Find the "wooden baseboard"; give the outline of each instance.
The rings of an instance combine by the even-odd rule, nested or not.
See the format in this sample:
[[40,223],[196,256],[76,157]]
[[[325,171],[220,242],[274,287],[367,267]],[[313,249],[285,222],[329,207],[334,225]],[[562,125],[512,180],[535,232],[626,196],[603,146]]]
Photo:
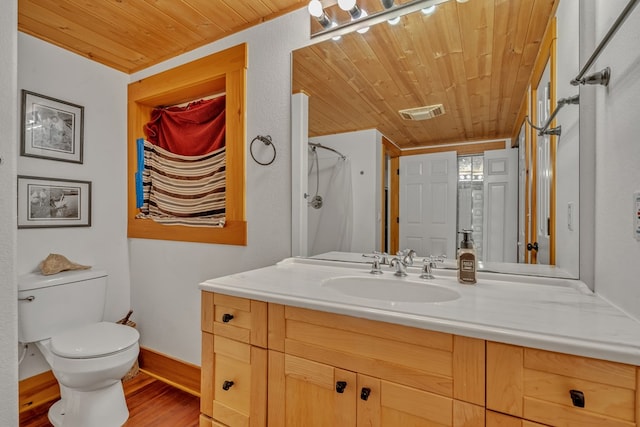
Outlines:
[[[140,350],[139,360],[140,370],[157,379],[195,396],[200,397],[200,367],[199,367],[143,347]],[[60,398],[60,393],[58,383],[51,371],[47,371],[19,382],[19,412],[21,413]]]
[[188,393],[198,397],[200,396],[200,367],[171,357],[147,348],[141,347],[140,351],[139,360],[140,369],[149,375]]
[[19,382],[19,412],[21,413],[60,398],[60,394],[58,382],[51,371],[47,371],[23,380]]

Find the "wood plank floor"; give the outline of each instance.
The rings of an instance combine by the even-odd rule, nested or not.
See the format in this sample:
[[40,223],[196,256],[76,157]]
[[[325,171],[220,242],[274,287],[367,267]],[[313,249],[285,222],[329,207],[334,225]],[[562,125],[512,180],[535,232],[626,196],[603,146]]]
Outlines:
[[[199,427],[199,398],[153,378],[141,371],[136,377],[123,383],[128,407],[131,415],[125,425],[127,427],[144,427],[148,426],[161,427]],[[50,405],[41,405],[41,406],[20,414],[20,427],[51,427],[47,414]]]

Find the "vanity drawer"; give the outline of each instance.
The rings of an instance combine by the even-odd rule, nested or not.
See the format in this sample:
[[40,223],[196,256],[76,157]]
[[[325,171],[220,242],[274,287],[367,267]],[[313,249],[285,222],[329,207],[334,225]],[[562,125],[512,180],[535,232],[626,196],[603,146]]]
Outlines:
[[224,337],[203,333],[203,358],[201,400],[201,412],[215,421],[231,426],[255,426],[264,425],[266,418],[267,350]]
[[487,408],[550,425],[565,426],[636,426],[636,366],[547,351],[495,343],[487,343]]
[[202,331],[261,347],[267,347],[267,303],[249,299],[202,291]]
[[[271,333],[270,347],[286,353],[415,388],[479,405],[484,405],[485,341],[457,336],[449,334],[330,313],[287,306],[280,310],[270,307],[270,327],[285,332],[281,334]],[[277,335],[280,342],[272,339]],[[279,319],[272,319],[277,314]]]

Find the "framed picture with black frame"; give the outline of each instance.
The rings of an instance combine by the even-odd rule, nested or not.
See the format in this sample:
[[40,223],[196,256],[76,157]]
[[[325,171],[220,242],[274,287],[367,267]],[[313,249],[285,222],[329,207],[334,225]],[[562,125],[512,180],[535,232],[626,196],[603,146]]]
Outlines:
[[72,227],[86,227],[91,226],[91,182],[66,179],[37,177],[31,176],[18,176],[18,228]]
[[24,156],[76,163],[83,163],[83,135],[84,107],[75,104],[25,90],[22,90],[21,139],[21,155]]

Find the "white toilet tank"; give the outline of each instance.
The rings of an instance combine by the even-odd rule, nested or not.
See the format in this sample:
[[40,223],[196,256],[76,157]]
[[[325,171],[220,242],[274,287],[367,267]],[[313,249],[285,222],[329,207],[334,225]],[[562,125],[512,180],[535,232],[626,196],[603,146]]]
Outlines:
[[64,331],[90,323],[95,323],[103,320],[107,280],[107,273],[101,270],[89,269],[62,272],[51,276],[46,276],[39,273],[32,273],[20,276],[18,280],[18,335],[19,341],[25,343],[41,341]]

